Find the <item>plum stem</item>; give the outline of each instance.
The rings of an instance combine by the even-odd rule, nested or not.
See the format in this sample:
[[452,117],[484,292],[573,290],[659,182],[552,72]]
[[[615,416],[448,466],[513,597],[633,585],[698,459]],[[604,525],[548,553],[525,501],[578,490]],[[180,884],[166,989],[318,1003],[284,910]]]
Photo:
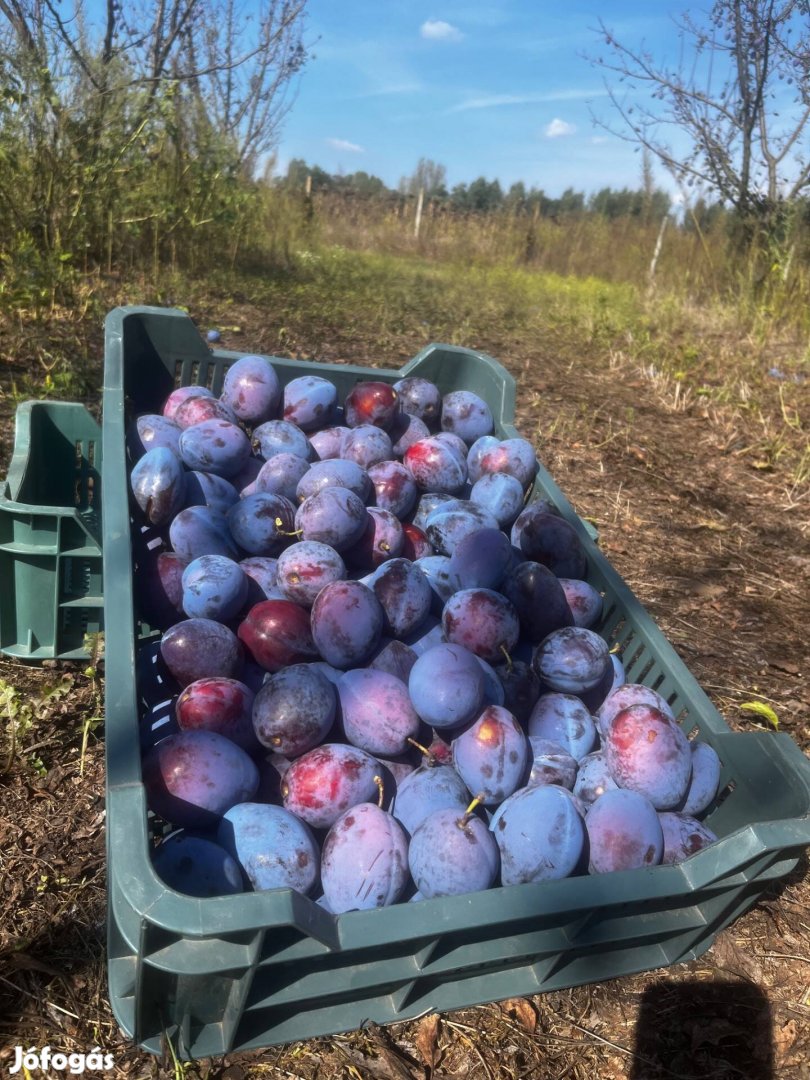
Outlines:
[[382,809],[383,805],[384,791],[384,785],[382,777],[376,774],[373,779],[378,791],[378,808]]
[[420,751],[425,757],[429,766],[435,765],[438,761],[432,751],[421,744],[411,737],[407,737],[406,741]]
[[617,643],[612,646],[609,651],[611,655],[616,655],[621,653],[622,647],[621,643]]
[[482,793],[473,798],[473,799],[466,809],[463,816],[458,823],[460,828],[465,828],[472,815],[474,810],[482,803],[484,796]]
[[291,531],[287,531],[282,528],[285,523],[279,516],[273,521],[280,535],[289,537],[302,535],[303,531],[302,529]]
[[510,675],[513,670],[513,662],[511,657],[505,645],[501,644],[499,647],[500,652],[504,655],[507,667],[507,671]]

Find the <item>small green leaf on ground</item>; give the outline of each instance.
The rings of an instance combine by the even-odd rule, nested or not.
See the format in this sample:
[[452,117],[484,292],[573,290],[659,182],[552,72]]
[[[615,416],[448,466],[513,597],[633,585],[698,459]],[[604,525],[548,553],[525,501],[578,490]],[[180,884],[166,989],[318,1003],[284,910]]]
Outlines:
[[779,727],[779,721],[776,713],[772,707],[762,702],[753,701],[743,703],[738,707],[742,710],[752,712],[762,717],[777,731]]

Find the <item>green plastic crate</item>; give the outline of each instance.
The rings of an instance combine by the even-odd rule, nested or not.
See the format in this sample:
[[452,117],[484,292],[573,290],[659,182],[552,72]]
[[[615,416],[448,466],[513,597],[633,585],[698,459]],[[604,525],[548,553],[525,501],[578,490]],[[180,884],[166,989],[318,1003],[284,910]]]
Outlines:
[[[287,889],[200,900],[169,891],[155,875],[149,861],[150,829],[139,762],[138,697],[134,671],[138,635],[149,631],[133,615],[129,512],[126,491],[125,422],[132,413],[156,409],[176,384],[201,383],[219,392],[224,373],[239,353],[208,350],[190,319],[176,311],[123,307],[107,317],[104,415],[107,745],[108,758],[109,984],[112,1007],[123,1030],[145,1049],[160,1052],[168,1036],[180,1057],[202,1057],[292,1041],[469,1005],[597,981],[690,960],[709,948],[716,934],[753,904],[773,880],[790,873],[810,839],[810,762],[787,735],[761,732],[733,735],[630,589],[605,559],[547,472],[541,468],[533,494],[551,499],[579,532],[588,554],[590,581],[605,593],[604,635],[622,644],[629,680],[646,682],[667,698],[688,734],[695,730],[716,749],[723,763],[720,793],[707,820],[721,840],[679,865],[504,888],[333,917],[309,899]],[[305,373],[323,373],[345,394],[360,377],[388,380],[418,374],[435,381],[443,392],[464,387],[481,395],[492,409],[500,436],[513,436],[515,381],[495,360],[478,352],[432,344],[399,371],[272,359],[283,382]]]
[[103,629],[103,601],[101,535],[101,428],[82,404],[29,401],[19,406],[16,415],[15,443],[7,477],[0,488],[0,651],[16,658],[33,661],[51,658],[77,659],[86,657],[85,636]]

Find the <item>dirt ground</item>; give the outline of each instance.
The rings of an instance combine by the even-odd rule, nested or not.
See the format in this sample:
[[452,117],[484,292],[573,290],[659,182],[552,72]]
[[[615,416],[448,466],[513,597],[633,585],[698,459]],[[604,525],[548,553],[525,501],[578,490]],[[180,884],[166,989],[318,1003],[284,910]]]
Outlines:
[[[763,469],[745,452],[739,417],[682,401],[630,363],[580,355],[564,340],[506,336],[466,343],[498,357],[518,379],[517,428],[536,443],[538,454],[580,514],[598,525],[601,547],[662,628],[733,730],[767,729],[763,719],[739,706],[754,699],[772,705],[781,726],[806,753],[810,748],[810,505],[777,469]],[[260,1076],[328,1078],[584,1078],[807,1080],[810,1076],[810,883],[806,859],[692,963],[613,981],[270,1050],[185,1066],[185,1075],[232,1080]],[[81,752],[82,721],[93,704],[93,679],[75,664],[33,669],[2,659],[0,680],[34,696],[64,684],[54,703],[43,705],[2,783],[0,938],[0,1067],[12,1064],[14,1045],[88,1051],[96,1045],[115,1056],[114,1076],[133,1077],[171,1076],[174,1067],[132,1048],[119,1033],[106,1000],[103,731],[90,736],[85,756]],[[243,305],[227,315],[243,328],[224,347],[270,352],[278,338],[272,315]],[[312,341],[298,340],[298,354],[323,361],[368,363],[371,350],[360,340],[322,331]],[[427,342],[405,333],[381,362],[397,368]],[[12,407],[8,397],[0,399],[0,474],[9,458]],[[24,355],[5,356],[3,390]],[[213,307],[194,313],[207,326],[218,317]]]

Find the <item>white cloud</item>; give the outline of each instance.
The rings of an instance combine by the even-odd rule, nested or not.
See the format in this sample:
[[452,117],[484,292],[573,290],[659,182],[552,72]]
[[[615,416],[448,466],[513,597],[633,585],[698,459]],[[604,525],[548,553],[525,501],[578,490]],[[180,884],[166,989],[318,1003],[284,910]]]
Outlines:
[[334,138],[327,138],[326,141],[328,145],[337,150],[354,153],[364,153],[366,148],[344,139]]
[[576,130],[575,126],[559,118],[554,118],[546,127],[544,133],[547,138],[557,138],[572,135]]
[[514,106],[555,102],[581,100],[587,100],[605,95],[606,91],[598,89],[594,90],[573,88],[568,90],[540,93],[512,94],[495,94],[466,99],[446,111],[449,113],[506,106]]
[[444,20],[428,19],[420,26],[420,35],[423,39],[438,41],[449,41],[456,42],[462,40],[463,36],[462,32],[457,28]]

